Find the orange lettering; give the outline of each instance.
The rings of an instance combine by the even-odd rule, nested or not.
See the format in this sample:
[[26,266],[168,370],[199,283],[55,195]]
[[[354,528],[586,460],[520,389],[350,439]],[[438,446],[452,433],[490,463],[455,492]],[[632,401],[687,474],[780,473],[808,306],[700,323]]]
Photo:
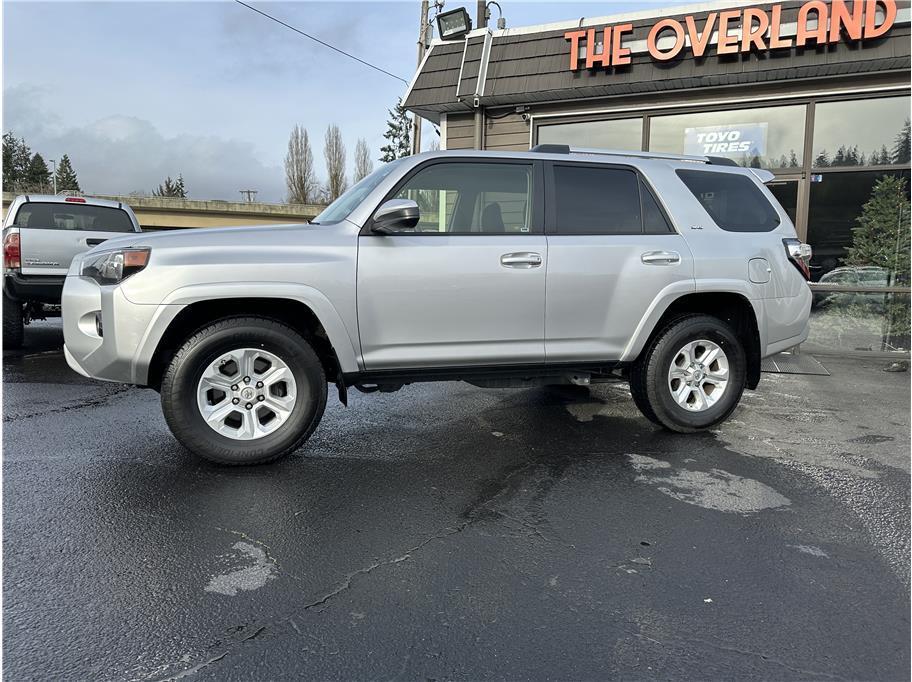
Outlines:
[[578,31],[565,32],[564,38],[571,41],[570,62],[570,70],[577,70],[579,61],[579,45],[580,39],[586,36],[586,31],[578,30]]
[[606,27],[603,32],[602,52],[596,54],[596,29],[588,29],[586,51],[586,68],[591,69],[597,64],[606,67],[610,65],[610,52],[609,43],[611,31],[611,27]]
[[[799,46],[805,46],[808,40],[813,39],[819,45],[824,45],[827,41],[827,28],[828,8],[826,3],[821,0],[812,0],[802,5],[799,11],[798,18],[797,37],[796,44]],[[817,13],[817,26],[814,30],[808,27],[811,12]]]
[[719,54],[733,54],[738,52],[738,37],[728,35],[728,28],[729,21],[737,20],[740,15],[740,11],[736,10],[720,11],[719,18],[719,22],[717,52]]
[[769,45],[770,49],[790,48],[792,45],[792,38],[783,39],[780,37],[781,27],[781,5],[774,5],[771,9],[770,32]]
[[[768,16],[765,11],[755,8],[745,8],[743,17],[741,51],[744,52],[750,52],[753,46],[762,51],[766,49],[766,45],[764,41],[764,36],[769,26],[770,21]],[[754,18],[759,23],[754,27]]]
[[632,33],[633,29],[632,24],[628,23],[614,26],[612,37],[612,62],[614,66],[631,64],[631,57],[630,59],[631,49],[622,47],[622,38],[624,33]]
[[[685,40],[685,35],[684,28],[677,20],[665,18],[654,24],[649,33],[647,39],[647,47],[650,54],[654,59],[661,61],[667,61],[676,57],[684,46]],[[658,47],[658,38],[660,33],[666,29],[670,29],[674,31],[675,35],[675,43],[670,49],[662,50]]]
[[706,20],[702,34],[698,34],[693,17],[689,15],[685,17],[686,26],[694,56],[699,57],[703,56],[707,47],[709,40],[712,35],[717,16],[717,12],[710,12]]
[[863,4],[860,0],[853,0],[851,14],[850,14],[845,0],[832,0],[829,38],[829,42],[838,42],[840,38],[840,28],[844,29],[849,40],[860,40],[862,36]]
[[[865,12],[864,33],[864,38],[875,38],[885,34],[892,27],[897,15],[897,6],[895,0],[867,0]],[[878,4],[883,7],[885,16],[883,23],[879,26],[876,25],[876,9]],[[856,4],[860,4],[860,0],[856,0]]]

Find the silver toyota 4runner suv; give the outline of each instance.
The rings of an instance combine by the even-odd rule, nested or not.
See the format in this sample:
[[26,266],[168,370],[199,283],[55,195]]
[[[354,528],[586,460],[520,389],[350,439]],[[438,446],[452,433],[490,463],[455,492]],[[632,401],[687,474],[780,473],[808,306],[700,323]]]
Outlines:
[[158,389],[165,417],[174,435],[191,451],[224,465],[270,462],[298,448],[319,425],[331,382],[345,404],[349,387],[387,393],[415,381],[462,380],[478,386],[502,388],[628,380],[635,403],[648,419],[672,431],[691,432],[712,427],[732,414],[744,389],[758,386],[761,359],[806,340],[812,295],[807,283],[810,248],[799,241],[787,215],[764,185],[773,174],[711,157],[677,157],[631,152],[596,152],[548,144],[523,153],[433,152],[392,161],[358,183],[308,224],[142,234],[108,241],[73,261],[65,283],[63,307],[66,358],[73,369],[90,377]]

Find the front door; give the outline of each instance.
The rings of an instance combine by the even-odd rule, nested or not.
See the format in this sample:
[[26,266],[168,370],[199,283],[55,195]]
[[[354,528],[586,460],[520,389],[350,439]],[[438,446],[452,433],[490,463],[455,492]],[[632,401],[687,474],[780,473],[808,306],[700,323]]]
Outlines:
[[540,166],[532,162],[449,160],[428,162],[411,173],[387,198],[414,199],[420,206],[420,222],[414,230],[390,235],[363,234],[359,239],[357,301],[360,339],[365,366],[370,370],[422,367],[441,367],[541,363],[544,359],[544,311],[547,252],[540,211],[536,205],[536,186],[540,186]]
[[549,260],[547,274],[546,315],[546,358],[549,363],[576,361],[602,362],[621,359],[639,325],[655,301],[665,295],[680,295],[693,290],[693,259],[684,238],[674,231],[653,192],[632,168],[620,166],[556,162],[549,166],[547,202],[547,233]]

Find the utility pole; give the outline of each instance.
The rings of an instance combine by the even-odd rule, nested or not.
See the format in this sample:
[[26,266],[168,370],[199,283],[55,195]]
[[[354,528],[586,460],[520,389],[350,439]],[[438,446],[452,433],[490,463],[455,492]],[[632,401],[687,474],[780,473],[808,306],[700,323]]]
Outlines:
[[[421,5],[420,26],[419,37],[417,45],[417,68],[420,68],[423,59],[428,46],[429,20],[429,0],[422,0]],[[413,114],[412,137],[412,154],[420,153],[421,149],[421,119],[417,114]]]
[[487,4],[486,0],[477,0],[476,21],[476,28],[487,28]]
[[57,179],[56,160],[52,159],[48,159],[53,166],[53,192],[55,196],[57,193]]

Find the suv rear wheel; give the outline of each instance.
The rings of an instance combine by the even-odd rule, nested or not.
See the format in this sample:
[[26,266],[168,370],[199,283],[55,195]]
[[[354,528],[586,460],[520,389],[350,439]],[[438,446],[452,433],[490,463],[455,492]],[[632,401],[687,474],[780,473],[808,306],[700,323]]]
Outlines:
[[189,338],[173,357],[162,380],[161,399],[165,418],[173,434],[188,449],[213,462],[230,465],[260,464],[280,458],[301,446],[319,424],[326,404],[327,382],[319,359],[306,339],[293,329],[275,320],[257,317],[237,317],[220,320],[199,330]]
[[685,433],[706,429],[723,422],[737,406],[746,384],[746,360],[743,345],[731,328],[720,319],[708,315],[696,314],[673,319],[653,338],[631,370],[630,377],[631,392],[638,407],[648,419],[673,431]]

